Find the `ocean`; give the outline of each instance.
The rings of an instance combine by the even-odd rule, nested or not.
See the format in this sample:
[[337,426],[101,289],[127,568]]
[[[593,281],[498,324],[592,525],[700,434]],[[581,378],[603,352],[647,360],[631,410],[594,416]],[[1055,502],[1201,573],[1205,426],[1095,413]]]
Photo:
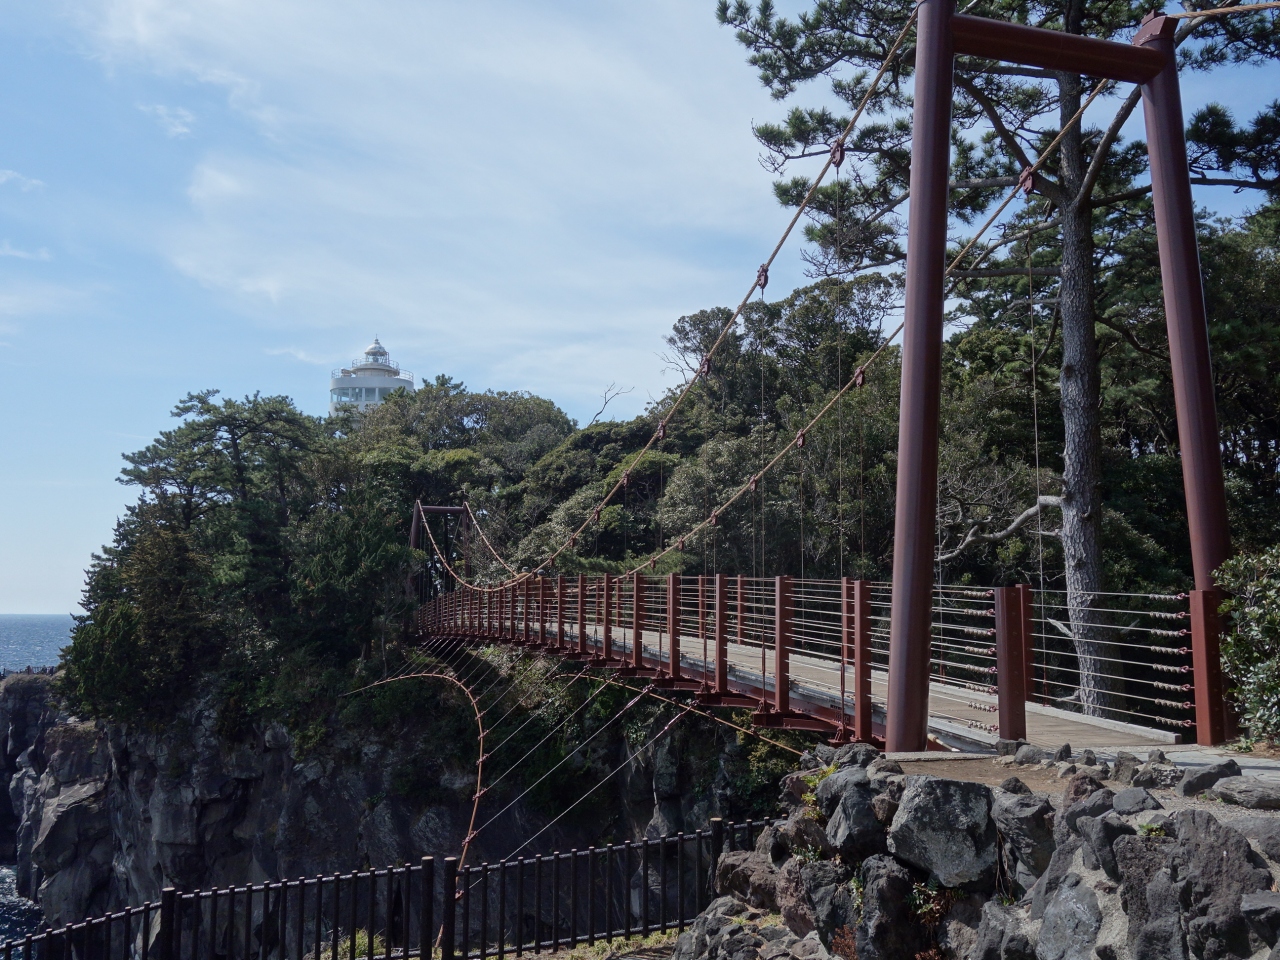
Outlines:
[[[70,615],[0,615],[0,667],[7,671],[23,671],[29,666],[34,669],[55,666],[58,662],[60,650],[67,644],[73,621]],[[0,942],[24,936],[39,929],[44,921],[37,905],[17,895],[14,872],[11,866],[0,865]]]
[[59,652],[68,642],[73,620],[70,615],[0,615],[0,667],[9,672],[25,670],[28,665],[34,669],[49,666],[56,666],[59,658]]

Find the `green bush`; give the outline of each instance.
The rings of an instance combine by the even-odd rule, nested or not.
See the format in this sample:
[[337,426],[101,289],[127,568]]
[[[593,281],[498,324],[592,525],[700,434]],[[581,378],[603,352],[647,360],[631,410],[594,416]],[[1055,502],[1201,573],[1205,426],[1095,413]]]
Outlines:
[[1221,608],[1228,617],[1222,650],[1223,668],[1232,685],[1235,698],[1252,739],[1280,740],[1280,546],[1274,546],[1261,553],[1243,554],[1228,561],[1217,572],[1218,583],[1233,596]]

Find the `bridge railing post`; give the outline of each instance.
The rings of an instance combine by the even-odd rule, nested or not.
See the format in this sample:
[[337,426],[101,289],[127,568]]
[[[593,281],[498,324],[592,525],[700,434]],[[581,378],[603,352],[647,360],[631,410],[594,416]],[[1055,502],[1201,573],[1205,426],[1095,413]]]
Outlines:
[[715,593],[715,694],[724,695],[729,694],[728,683],[728,624],[727,579],[723,574],[716,574],[714,587]]
[[532,577],[524,579],[523,592],[522,631],[522,642],[527,645],[531,640],[531,633]]
[[995,591],[995,608],[997,692],[999,735],[1004,740],[1018,740],[1026,738],[1024,644],[1022,635],[1023,621],[1021,597],[1016,587],[997,587]]
[[538,644],[545,646],[547,642],[547,608],[549,601],[549,584],[545,576],[539,576],[537,580],[538,584],[538,598],[537,602],[538,614]]
[[580,655],[588,654],[586,627],[586,603],[587,591],[586,576],[580,574],[577,579],[577,648]]
[[565,606],[567,590],[565,578],[561,575],[557,577],[556,598],[556,648],[562,652],[566,647],[565,640]]
[[791,613],[793,589],[792,578],[784,576],[775,577],[775,677],[774,708],[780,713],[788,713],[790,709],[789,698],[789,652],[792,636],[792,618]]
[[1199,745],[1215,745],[1225,741],[1225,717],[1220,652],[1220,628],[1218,611],[1223,599],[1221,590],[1215,589],[1192,589],[1190,597],[1190,612],[1192,643],[1192,661],[1196,724],[1196,740]]
[[861,742],[871,742],[873,738],[872,703],[872,664],[871,631],[872,616],[871,603],[871,583],[866,580],[856,580],[854,584],[854,652],[855,698],[855,739]]
[[699,679],[704,688],[708,687],[707,681],[709,661],[706,598],[706,588],[707,578],[704,574],[696,577],[698,597],[697,605],[698,627],[697,639],[701,641],[701,666],[699,672]]
[[669,667],[668,674],[673,679],[678,679],[682,676],[680,660],[680,603],[681,579],[678,574],[668,574],[667,595],[668,632],[670,637],[669,652]]
[[612,601],[614,582],[612,575],[605,573],[602,579],[603,604],[602,617],[602,655],[605,663],[609,663],[612,659]]
[[637,572],[633,576],[633,622],[632,645],[632,663],[635,668],[640,669],[644,667],[643,625],[644,619],[644,597],[645,591],[644,578],[641,573]]

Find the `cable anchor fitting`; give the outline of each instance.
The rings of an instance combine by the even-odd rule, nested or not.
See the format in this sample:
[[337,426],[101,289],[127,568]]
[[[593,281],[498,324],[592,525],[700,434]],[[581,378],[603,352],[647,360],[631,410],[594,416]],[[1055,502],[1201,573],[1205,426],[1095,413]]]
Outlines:
[[767,286],[769,278],[768,264],[762,264],[758,269],[756,283],[762,294]]
[[1017,186],[1028,197],[1035,192],[1035,172],[1031,167],[1027,167],[1020,172]]
[[838,139],[831,145],[830,152],[830,162],[838,171],[841,166],[845,158],[846,149],[843,140]]
[[802,429],[797,432],[795,443],[797,448],[803,448],[805,444],[805,431]]
[[864,386],[866,373],[865,372],[865,367],[859,366],[855,372],[853,379],[855,387],[860,388]]

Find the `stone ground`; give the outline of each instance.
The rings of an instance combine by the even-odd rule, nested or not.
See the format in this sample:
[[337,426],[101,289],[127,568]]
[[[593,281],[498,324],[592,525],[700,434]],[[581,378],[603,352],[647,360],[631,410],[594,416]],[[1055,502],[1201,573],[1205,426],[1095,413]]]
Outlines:
[[[1010,776],[1016,776],[1034,792],[1048,794],[1056,809],[1059,805],[1068,779],[1060,778],[1056,769],[1027,765],[1010,765],[988,755],[951,754],[935,752],[930,754],[888,754],[898,760],[906,774],[930,775],[997,786]],[[1230,758],[1237,762],[1243,775],[1280,783],[1280,750],[1259,748],[1248,754],[1227,749],[1177,745],[1163,748],[1168,760],[1183,768],[1199,768]],[[1149,788],[1151,792],[1170,813],[1180,809],[1206,809],[1224,823],[1247,817],[1280,818],[1280,811],[1252,810],[1213,800],[1181,797],[1172,789]],[[1119,747],[1094,750],[1098,757],[1113,765],[1118,751],[1128,751],[1144,761],[1151,747],[1147,746]]]

